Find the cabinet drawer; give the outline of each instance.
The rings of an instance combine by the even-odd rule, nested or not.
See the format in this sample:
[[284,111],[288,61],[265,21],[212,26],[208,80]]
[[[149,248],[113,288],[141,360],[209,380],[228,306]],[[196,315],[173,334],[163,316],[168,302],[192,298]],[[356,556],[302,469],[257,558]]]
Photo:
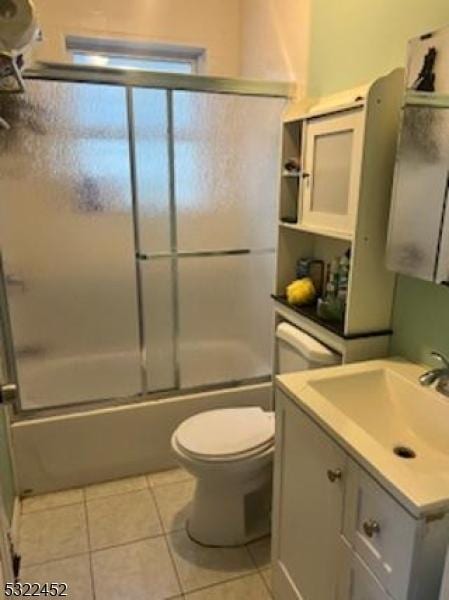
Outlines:
[[355,551],[364,561],[389,593],[397,600],[407,600],[416,538],[421,523],[415,519],[362,469],[350,460],[348,470],[343,533]]
[[339,572],[340,576],[338,584],[337,600],[391,600],[389,596],[374,576],[360,558],[355,554],[342,537],[340,551],[340,565]]

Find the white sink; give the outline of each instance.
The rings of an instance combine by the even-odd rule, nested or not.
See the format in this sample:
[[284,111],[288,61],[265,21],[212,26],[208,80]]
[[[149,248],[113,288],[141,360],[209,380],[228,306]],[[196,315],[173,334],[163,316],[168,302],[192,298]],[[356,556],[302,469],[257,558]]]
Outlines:
[[449,398],[425,389],[416,382],[408,380],[390,368],[386,367],[357,373],[325,378],[310,382],[310,387],[318,392],[387,449],[392,451],[398,445],[409,446],[420,456],[430,453],[443,453],[442,458],[449,461]]
[[449,505],[449,399],[432,389],[423,388],[417,380],[426,368],[405,361],[392,359],[388,360],[372,361],[281,376],[277,378],[280,387],[325,428],[350,453],[369,470],[416,515]]

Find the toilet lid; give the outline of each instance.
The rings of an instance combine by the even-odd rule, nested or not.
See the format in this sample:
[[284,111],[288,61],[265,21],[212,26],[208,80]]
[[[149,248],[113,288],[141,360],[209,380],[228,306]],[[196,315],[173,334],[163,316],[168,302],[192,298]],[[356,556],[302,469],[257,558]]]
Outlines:
[[268,413],[257,407],[247,407],[249,408],[221,409],[203,412],[188,419],[180,425],[175,435],[176,441],[183,450],[191,454],[201,457],[214,458],[223,458],[228,456],[241,454],[264,448],[274,440],[274,413]]

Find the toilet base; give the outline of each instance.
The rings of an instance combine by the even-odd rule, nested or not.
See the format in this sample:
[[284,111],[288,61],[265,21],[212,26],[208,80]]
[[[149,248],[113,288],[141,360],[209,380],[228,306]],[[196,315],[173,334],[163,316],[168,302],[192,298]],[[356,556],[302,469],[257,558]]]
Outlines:
[[198,479],[191,512],[187,526],[190,537],[195,541],[205,546],[220,547],[233,547],[243,545],[269,534],[271,527],[272,467],[270,462],[259,470],[248,480],[243,480],[239,477],[210,477]]

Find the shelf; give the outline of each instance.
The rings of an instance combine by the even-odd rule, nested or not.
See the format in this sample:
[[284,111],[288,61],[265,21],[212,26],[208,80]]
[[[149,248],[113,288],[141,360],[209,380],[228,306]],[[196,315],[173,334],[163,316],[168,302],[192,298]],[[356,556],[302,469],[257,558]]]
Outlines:
[[308,305],[304,305],[298,306],[289,304],[285,296],[277,295],[272,294],[272,298],[297,313],[307,318],[340,337],[345,337],[344,328],[344,323],[339,321],[327,321],[318,316],[316,310],[316,303]]
[[323,236],[346,241],[351,242],[353,241],[353,237],[351,233],[330,230],[322,229],[306,226],[296,223],[291,223],[279,221],[279,226],[282,227],[300,232]]
[[389,329],[350,334],[346,334],[345,331],[344,323],[339,321],[327,321],[318,316],[316,312],[316,304],[314,304],[299,306],[289,304],[285,296],[272,294],[271,296],[275,301],[279,303],[300,315],[319,325],[334,334],[344,339],[349,340],[360,339],[370,337],[387,336],[392,335],[393,331]]

